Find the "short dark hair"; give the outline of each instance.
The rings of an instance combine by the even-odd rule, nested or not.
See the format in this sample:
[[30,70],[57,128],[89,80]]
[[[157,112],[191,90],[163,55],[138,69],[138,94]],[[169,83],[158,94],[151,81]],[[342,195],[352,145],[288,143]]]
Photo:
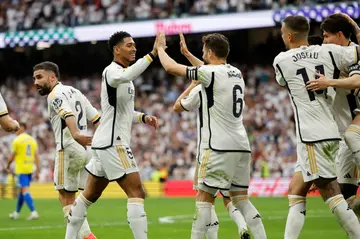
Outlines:
[[323,38],[320,36],[316,35],[312,35],[308,37],[308,43],[311,45],[322,45],[323,41]]
[[325,19],[321,24],[320,29],[327,32],[334,34],[339,32],[341,31],[346,38],[349,39],[354,30],[352,25],[348,20],[347,18],[340,14],[333,14],[329,16],[325,18]]
[[57,79],[60,79],[60,75],[59,68],[57,64],[49,61],[45,61],[38,64],[33,67],[33,71],[40,70],[50,71],[54,73]]
[[108,46],[112,53],[113,51],[114,46],[118,44],[118,43],[123,41],[124,38],[128,37],[132,37],[128,32],[122,31],[118,31],[120,32],[116,32],[109,38],[108,42]]
[[216,56],[220,58],[225,58],[228,56],[230,49],[229,41],[228,40],[224,35],[216,33],[212,33],[214,34],[210,34],[203,36],[202,41],[206,48],[207,48],[213,51]]
[[296,35],[298,35],[304,38],[307,38],[310,30],[310,28],[308,20],[303,16],[287,16],[283,21],[283,22],[286,26],[288,28]]
[[19,123],[20,126],[24,127],[25,131],[27,128],[27,124],[26,123],[22,121],[22,122]]

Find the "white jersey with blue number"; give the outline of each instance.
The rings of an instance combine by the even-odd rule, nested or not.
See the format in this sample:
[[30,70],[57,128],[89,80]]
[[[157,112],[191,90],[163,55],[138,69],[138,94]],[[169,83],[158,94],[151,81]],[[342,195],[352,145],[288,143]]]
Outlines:
[[201,98],[200,124],[202,124],[201,133],[201,148],[209,148],[215,151],[234,152],[250,152],[250,146],[248,136],[245,128],[243,124],[243,109],[245,106],[244,96],[245,84],[240,70],[228,64],[222,64],[220,65],[205,65],[198,67],[188,67],[187,72],[187,78],[193,80],[199,80],[201,83]]
[[308,143],[313,143],[326,140],[339,140],[340,136],[339,131],[332,112],[333,102],[334,95],[326,90],[315,92],[306,90],[306,83],[310,80],[316,78],[316,73],[320,73],[329,78],[339,78],[340,72],[348,72],[350,66],[358,62],[357,48],[353,46],[344,47],[332,44],[324,44],[321,46],[316,45],[310,46],[303,46],[280,53],[274,60],[274,67],[276,74],[276,80],[282,86],[287,86],[294,110],[297,136],[299,142]]

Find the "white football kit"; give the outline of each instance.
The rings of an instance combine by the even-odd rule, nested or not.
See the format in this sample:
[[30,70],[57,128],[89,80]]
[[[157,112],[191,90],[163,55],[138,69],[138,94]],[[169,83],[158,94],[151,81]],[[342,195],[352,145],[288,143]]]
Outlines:
[[63,189],[70,192],[75,192],[79,189],[84,189],[87,177],[85,166],[89,161],[87,153],[85,148],[74,140],[69,130],[66,125],[65,119],[70,116],[74,116],[76,120],[78,129],[83,133],[86,133],[87,129],[87,121],[90,120],[95,124],[101,119],[97,111],[83,94],[78,90],[73,87],[58,83],[52,90],[48,97],[48,110],[55,137],[57,154],[56,153],[54,172],[54,179],[55,189],[58,190]]
[[341,71],[345,72],[349,71],[349,67],[358,61],[357,49],[355,46],[343,47],[331,44],[324,44],[321,46],[303,46],[280,53],[274,60],[274,67],[276,74],[276,79],[279,84],[288,88],[295,116],[297,141],[297,170],[302,172],[303,176],[305,182],[314,180],[320,177],[327,178],[336,178],[335,159],[338,153],[339,145],[341,138],[338,127],[332,114],[333,94],[325,90],[315,92],[306,90],[306,83],[315,77],[316,73],[320,73],[330,78],[338,77]]
[[[198,67],[188,67],[187,72],[187,78],[191,80],[199,80],[201,83],[201,97],[199,94],[200,103],[195,105],[200,108],[199,113],[199,156],[200,167],[198,171],[198,188],[206,191],[210,193],[216,193],[218,189],[222,190],[237,191],[247,190],[250,178],[250,163],[251,155],[250,146],[246,130],[242,122],[242,112],[245,105],[244,98],[245,85],[240,70],[228,64],[220,65],[205,65]],[[191,107],[185,102],[189,99],[184,99],[181,103],[185,109]]]
[[[344,140],[344,135],[348,127],[352,122],[355,117],[358,111],[359,103],[358,105],[359,100],[354,94],[354,90],[350,90],[339,88],[335,88],[336,93],[332,109],[335,120],[338,126],[341,138],[339,150],[338,155],[336,158],[336,169],[337,181],[340,183],[358,185],[358,178],[359,176],[356,164],[354,160],[353,155],[351,151],[348,147]],[[359,64],[355,64],[349,67],[349,71],[345,72],[341,71],[339,76],[333,79],[344,78],[355,74],[359,74],[358,68]],[[357,45],[351,42],[351,46],[355,46]],[[336,73],[339,74],[339,71]]]
[[102,117],[99,126],[94,135],[92,145],[92,159],[86,167],[88,172],[97,177],[103,177],[111,181],[117,180],[126,174],[138,172],[138,168],[134,157],[130,148],[131,132],[132,123],[139,122],[145,123],[145,114],[134,111],[135,90],[132,81],[140,75],[150,64],[153,60],[152,56],[149,54],[139,60],[131,66],[126,68],[117,62],[113,62],[104,69],[102,76],[101,99]]
[[0,117],[7,115],[8,115],[8,110],[5,102],[1,94],[0,95]]
[[[180,102],[180,104],[185,111],[191,111],[196,109],[201,112],[200,104],[201,105],[202,98],[201,91],[201,85],[198,85],[191,90],[188,96],[184,97]],[[198,176],[200,165],[199,159],[200,147],[200,128],[202,127],[200,124],[200,120],[199,113],[197,117],[197,142],[198,148],[197,146],[196,161],[196,168],[193,183],[193,188],[194,190],[198,190]],[[219,190],[223,197],[225,197],[229,198],[230,196],[228,191],[223,190]],[[215,198],[218,194],[218,191],[214,194]]]

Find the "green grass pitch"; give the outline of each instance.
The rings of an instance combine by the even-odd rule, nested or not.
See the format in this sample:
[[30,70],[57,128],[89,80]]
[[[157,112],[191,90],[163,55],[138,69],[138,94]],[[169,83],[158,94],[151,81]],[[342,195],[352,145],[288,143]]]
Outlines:
[[[14,210],[16,201],[14,200],[0,200],[0,239],[60,239],[64,238],[65,230],[65,225],[63,216],[59,201],[54,199],[44,200],[35,200],[36,208],[40,215],[40,219],[35,221],[27,221],[26,218],[30,213],[25,204],[19,220],[12,220],[8,218],[8,214]],[[194,212],[194,199],[190,198],[148,198],[145,202],[145,207],[148,217],[148,237],[151,239],[183,239],[190,238],[190,234],[192,219]],[[88,219],[93,231],[97,236],[98,239],[109,239],[114,238],[129,239],[133,238],[132,233],[127,224],[126,215],[126,199],[100,199],[97,203],[91,206],[88,212]],[[348,238],[320,198],[308,198],[306,222],[302,233],[300,239],[343,239]],[[267,234],[268,239],[282,239],[288,210],[288,203],[287,198],[252,198],[251,200],[258,209],[262,217]],[[219,239],[234,239],[238,238],[236,225],[231,220],[226,210],[222,204],[222,199],[217,197],[216,210],[220,221]]]

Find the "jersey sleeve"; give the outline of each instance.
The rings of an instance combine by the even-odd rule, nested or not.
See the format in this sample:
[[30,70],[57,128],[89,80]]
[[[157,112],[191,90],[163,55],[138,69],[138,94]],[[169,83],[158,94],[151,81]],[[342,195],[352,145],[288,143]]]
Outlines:
[[145,125],[145,118],[146,114],[141,112],[136,111],[135,110],[133,114],[133,118],[132,122],[135,123],[144,123]]
[[282,68],[280,66],[280,58],[278,54],[277,58],[276,56],[273,63],[273,68],[274,66],[276,80],[280,86],[286,86],[286,83],[285,78],[283,74]]
[[356,45],[346,46],[342,46],[331,44],[324,44],[321,46],[325,46],[329,52],[332,61],[335,61],[336,65],[339,69],[341,71],[345,72],[349,72],[349,68],[355,64],[359,63],[358,54],[358,48]]
[[208,87],[211,83],[214,72],[215,71],[212,71],[210,66],[207,66],[203,65],[201,66],[187,67],[186,74],[186,78],[190,80],[195,80],[195,81],[199,80],[203,86]]
[[181,107],[186,111],[191,111],[200,107],[200,99],[199,92],[201,92],[201,85],[198,85],[191,90],[188,96],[184,97],[180,102]]
[[145,71],[152,61],[153,61],[154,57],[152,54],[148,54],[145,56],[137,60],[136,63],[131,66],[126,68],[122,68],[121,66],[109,67],[107,71],[103,74],[105,74],[105,78],[110,86],[116,88],[121,84],[127,82],[133,81],[135,79]]
[[356,63],[358,64],[354,64],[349,67],[349,77],[353,76],[354,75],[360,75],[360,62]]
[[58,115],[63,119],[66,119],[67,117],[74,116],[74,113],[73,113],[67,98],[64,94],[60,93],[56,93],[52,95],[49,95],[48,101],[50,106],[56,113]]
[[5,102],[1,94],[0,95],[0,117],[7,115],[8,113],[7,107]]
[[87,119],[93,123],[94,124],[98,123],[100,120],[100,115],[97,110],[98,109],[95,109],[88,99],[83,95],[83,100],[85,105],[86,115]]

